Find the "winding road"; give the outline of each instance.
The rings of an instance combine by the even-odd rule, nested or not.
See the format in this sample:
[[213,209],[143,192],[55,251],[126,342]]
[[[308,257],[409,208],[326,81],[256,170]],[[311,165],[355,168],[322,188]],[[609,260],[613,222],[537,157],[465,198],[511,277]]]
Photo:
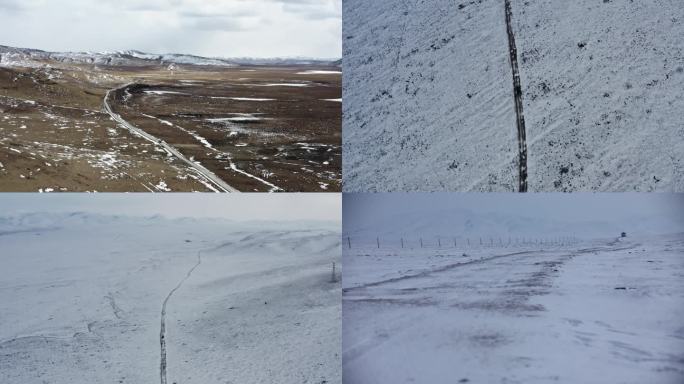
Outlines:
[[215,174],[206,168],[199,164],[190,160],[175,148],[162,140],[129,123],[118,114],[113,111],[108,101],[111,93],[119,90],[123,90],[134,83],[129,83],[117,88],[107,91],[104,100],[104,110],[117,122],[133,133],[140,136],[156,145],[162,146],[166,151],[188,165],[203,177],[218,187],[223,192],[231,192],[236,193],[240,191],[225,182]]

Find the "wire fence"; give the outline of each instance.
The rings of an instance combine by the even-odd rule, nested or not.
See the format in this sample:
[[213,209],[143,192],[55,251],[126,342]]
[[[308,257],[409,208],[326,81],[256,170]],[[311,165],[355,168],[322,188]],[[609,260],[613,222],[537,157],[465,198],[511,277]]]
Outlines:
[[343,236],[343,245],[345,249],[366,249],[370,248],[383,249],[469,249],[496,248],[508,248],[538,246],[556,246],[560,247],[578,244],[580,240],[575,237],[559,236],[555,237],[541,236],[508,237],[496,236],[456,237],[440,236],[404,236],[400,237],[388,236],[349,236]]

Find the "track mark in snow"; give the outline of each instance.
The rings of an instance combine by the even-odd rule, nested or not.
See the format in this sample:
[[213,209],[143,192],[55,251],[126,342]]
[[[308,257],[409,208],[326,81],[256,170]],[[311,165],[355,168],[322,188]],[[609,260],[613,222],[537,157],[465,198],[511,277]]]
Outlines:
[[198,251],[196,264],[187,272],[185,276],[168,294],[163,302],[161,312],[160,341],[160,380],[161,384],[167,384],[166,370],[167,366],[166,353],[166,341],[165,337],[166,331],[165,320],[167,303],[171,297],[191,275],[194,270],[201,264],[201,251]]
[[114,316],[118,319],[122,319],[124,311],[118,306],[116,302],[112,293],[110,292],[105,297],[108,301],[112,309]]
[[517,49],[515,44],[515,40],[512,27],[512,13],[510,4],[510,0],[505,0],[505,11],[507,31],[509,45],[510,61],[512,70],[516,118],[518,135],[519,153],[519,192],[527,192],[527,153],[526,134],[522,100],[522,94],[517,57]]
[[350,291],[383,285],[386,284],[409,279],[425,277],[432,274],[443,272],[459,267],[495,260],[501,258],[526,254],[530,254],[542,252],[543,251],[522,251],[513,253],[492,256],[487,258],[473,259],[467,261],[450,264],[437,268],[423,271],[415,274],[399,276],[383,280],[343,289],[345,293]]

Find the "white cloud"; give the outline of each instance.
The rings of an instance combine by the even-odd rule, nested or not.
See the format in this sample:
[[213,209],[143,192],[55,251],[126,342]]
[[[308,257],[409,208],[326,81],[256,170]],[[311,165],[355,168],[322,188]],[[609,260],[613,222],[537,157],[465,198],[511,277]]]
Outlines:
[[133,49],[156,53],[180,52],[206,56],[235,57],[247,56],[264,57],[286,56],[341,57],[341,0],[71,0],[52,1],[40,0],[0,0],[0,44],[56,51],[107,51]]

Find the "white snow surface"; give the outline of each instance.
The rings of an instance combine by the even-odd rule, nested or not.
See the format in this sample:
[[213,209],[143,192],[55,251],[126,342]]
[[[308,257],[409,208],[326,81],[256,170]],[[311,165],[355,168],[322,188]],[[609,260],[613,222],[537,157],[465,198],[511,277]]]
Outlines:
[[252,84],[253,86],[274,87],[307,87],[310,85],[307,83],[268,83],[266,84]]
[[343,378],[348,383],[597,383],[684,383],[684,233],[671,235],[599,240],[577,244],[523,245],[504,247],[421,248],[414,243],[403,249],[398,246],[355,246],[343,250],[345,274],[343,285]]
[[187,93],[173,91],[153,90],[145,90],[144,92],[145,94],[158,95],[170,94],[187,95]]
[[[518,184],[518,142],[503,0],[464,1],[373,1],[349,0],[344,2],[343,65],[345,69],[343,92],[344,191],[515,191]],[[684,87],[684,43],[684,8],[679,0],[640,1],[542,0],[525,2],[512,0],[513,22],[522,87],[528,153],[529,191],[684,191],[683,153],[684,143],[684,99],[681,91]]]
[[166,219],[162,217],[105,216],[84,213],[62,214],[34,214],[0,218],[0,321],[0,383],[152,383],[160,381],[160,309],[165,298],[197,264],[189,276],[169,298],[166,316],[167,374],[169,383],[286,383],[319,382],[340,383],[340,285],[331,281],[331,263],[337,261],[339,282],[339,227],[332,224],[309,222],[237,222],[215,219]]
[[325,74],[337,74],[341,75],[342,73],[341,71],[337,71],[319,70],[306,70],[308,71],[298,72],[296,74],[306,75]]
[[272,101],[276,99],[268,98],[258,98],[240,97],[230,97],[231,100],[242,101]]
[[259,113],[252,114],[248,113],[229,113],[236,116],[232,117],[224,118],[211,118],[205,120],[213,123],[236,122],[251,122],[263,120],[267,120],[267,118],[255,116],[261,114]]

